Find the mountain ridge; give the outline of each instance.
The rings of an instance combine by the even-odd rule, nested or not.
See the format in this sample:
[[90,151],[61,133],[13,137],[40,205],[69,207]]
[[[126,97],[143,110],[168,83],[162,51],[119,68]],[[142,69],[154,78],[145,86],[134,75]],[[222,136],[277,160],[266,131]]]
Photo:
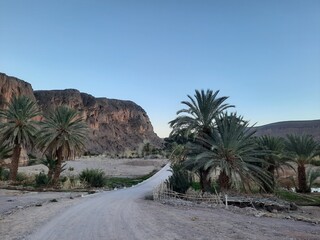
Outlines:
[[282,121],[268,124],[260,126],[254,127],[252,129],[256,131],[255,136],[270,135],[280,137],[286,137],[287,134],[296,134],[300,135],[303,134],[312,135],[316,140],[320,141],[320,119],[315,119],[317,120],[302,120]]
[[87,154],[101,154],[103,153],[118,154],[130,151],[137,152],[146,141],[156,147],[161,147],[162,141],[153,130],[153,127],[147,114],[143,108],[132,101],[128,100],[109,99],[102,97],[96,98],[90,94],[81,92],[77,89],[53,90],[33,90],[31,84],[23,80],[0,73],[0,108],[3,108],[5,102],[9,102],[13,95],[25,95],[36,101],[39,107],[44,114],[52,110],[61,105],[66,105],[77,110],[87,123],[89,127],[89,139],[87,143]]

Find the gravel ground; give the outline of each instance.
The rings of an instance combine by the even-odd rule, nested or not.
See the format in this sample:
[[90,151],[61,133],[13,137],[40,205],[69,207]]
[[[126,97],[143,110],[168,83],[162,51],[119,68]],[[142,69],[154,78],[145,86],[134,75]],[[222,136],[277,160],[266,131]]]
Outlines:
[[[152,232],[155,239],[254,239],[320,239],[320,225],[314,223],[320,220],[320,207],[305,207],[296,212],[288,214],[277,213],[271,214],[258,212],[252,209],[242,209],[231,207],[227,210],[223,208],[209,208],[195,205],[191,206],[172,203],[162,203],[139,199],[134,201],[134,207],[137,211],[135,218],[137,222],[133,226],[143,229],[144,233]],[[54,218],[60,215],[69,209],[83,203],[94,196],[80,197],[82,193],[76,193],[70,200],[70,193],[35,193],[4,190],[0,190],[0,232],[1,240],[23,239],[36,229],[40,228]],[[75,169],[71,172],[78,173],[83,169],[92,167],[104,169],[109,176],[131,176],[144,175],[166,163],[166,160],[132,160],[126,159],[114,160],[94,157],[90,159],[81,159],[71,162],[69,166]],[[41,171],[43,167],[33,166],[19,169],[20,172],[32,173]],[[303,218],[316,220],[312,222],[305,222]],[[57,202],[49,201],[57,198]]]

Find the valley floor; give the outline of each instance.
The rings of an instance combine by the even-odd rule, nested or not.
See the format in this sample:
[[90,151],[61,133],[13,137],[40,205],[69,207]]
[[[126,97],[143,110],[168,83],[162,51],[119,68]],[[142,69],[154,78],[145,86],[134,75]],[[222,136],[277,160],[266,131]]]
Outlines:
[[[184,206],[173,204],[165,204],[140,198],[133,201],[137,212],[131,217],[137,220],[135,224],[141,227],[133,228],[125,222],[122,230],[126,232],[126,226],[130,226],[130,231],[135,231],[135,236],[139,236],[139,231],[153,235],[153,240],[160,239],[206,240],[213,239],[320,239],[320,207],[303,207],[299,211],[284,214],[276,213],[272,215],[262,214],[251,209],[241,209],[234,207],[227,209],[223,207],[208,208],[195,206]],[[89,198],[93,198],[101,193],[86,196],[81,193],[31,193],[0,189],[0,235],[2,240],[27,239],[29,235],[53,219],[72,207],[82,204]],[[135,176],[144,169],[146,174],[164,164],[166,160],[149,161],[141,159],[133,163],[128,160],[107,160],[108,166],[112,173],[119,173],[123,176]],[[78,169],[76,162],[71,163],[75,172],[90,165],[87,159],[78,160]],[[313,223],[293,220],[292,213],[299,217],[294,219],[314,219]],[[95,159],[92,166],[100,166],[102,159]],[[109,239],[117,239],[115,236]],[[149,165],[149,169],[144,165]],[[24,171],[32,171],[28,169]],[[318,224],[314,223],[318,220]]]
[[[197,239],[273,239],[320,239],[320,225],[295,220],[264,217],[259,217],[232,209],[227,210],[223,208],[210,208],[178,206],[174,206],[148,200],[140,199],[138,202],[139,210],[139,218],[144,231],[152,231],[154,239],[188,239],[192,240]],[[65,198],[61,199],[57,202],[51,202],[47,201],[40,207],[35,206],[19,209],[12,213],[7,215],[2,215],[0,221],[0,234],[2,240],[21,239],[26,239],[28,235],[54,217],[60,214],[72,206],[80,203],[86,199],[80,197],[73,199]],[[317,210],[319,215],[319,209],[313,208],[307,208],[305,213]]]

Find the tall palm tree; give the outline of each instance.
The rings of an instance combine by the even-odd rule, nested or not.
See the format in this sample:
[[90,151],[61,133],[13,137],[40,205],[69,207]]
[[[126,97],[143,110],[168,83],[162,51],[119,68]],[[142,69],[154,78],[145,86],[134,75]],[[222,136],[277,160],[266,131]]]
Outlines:
[[[189,101],[184,101],[180,102],[187,107],[182,109],[177,112],[178,117],[175,119],[169,122],[170,126],[173,129],[170,135],[182,133],[186,133],[188,135],[192,134],[196,137],[201,137],[205,135],[210,133],[215,124],[215,120],[217,116],[225,110],[229,108],[235,106],[224,103],[229,97],[217,97],[219,91],[214,92],[208,89],[206,92],[203,90],[199,91],[195,90],[194,98],[188,95]],[[200,183],[202,191],[208,190],[211,186],[211,182],[209,177],[210,169],[204,166],[199,169]]]
[[61,171],[62,162],[70,158],[72,154],[79,153],[85,149],[85,144],[87,137],[87,132],[88,126],[78,114],[76,110],[69,108],[65,106],[60,106],[54,111],[49,113],[41,124],[42,127],[39,133],[37,145],[43,152],[55,157],[57,162],[56,161],[55,169],[52,182],[55,187],[58,182]]
[[309,135],[300,135],[302,136],[294,135],[287,135],[286,146],[286,150],[288,151],[288,155],[289,159],[297,163],[298,167],[298,192],[307,193],[311,191],[310,187],[308,187],[307,180],[305,164],[308,164],[312,160],[318,155],[320,154],[320,146],[319,142],[315,141],[313,137]]
[[0,123],[0,144],[6,144],[13,147],[13,151],[11,164],[10,171],[10,175],[9,179],[15,182],[18,170],[18,166],[22,148],[32,146],[34,142],[34,136],[37,131],[37,121],[34,120],[40,113],[35,102],[31,100],[25,96],[16,96],[18,97],[13,97],[12,101],[8,105],[6,109],[0,111],[0,118],[4,121]]
[[268,192],[272,192],[274,191],[275,183],[275,172],[282,167],[285,166],[292,167],[286,161],[286,160],[283,156],[285,144],[284,146],[284,139],[279,137],[276,137],[268,135],[264,135],[256,139],[257,147],[257,149],[263,153],[261,157],[265,160],[265,166],[262,166],[266,169],[270,176],[271,180],[271,188],[267,187],[269,186],[264,186],[264,189]]
[[221,189],[229,189],[232,184],[237,185],[240,183],[249,186],[251,180],[261,185],[264,181],[267,185],[270,180],[268,174],[259,166],[264,161],[257,157],[259,154],[256,149],[255,143],[252,137],[254,131],[248,126],[248,122],[243,121],[242,117],[239,117],[234,114],[229,115],[223,114],[216,120],[217,128],[215,129],[208,135],[203,138],[199,138],[195,143],[189,145],[189,158],[185,163],[186,166],[191,165],[194,170],[202,168],[211,169],[211,171],[215,171],[219,169],[220,173],[218,181]]
[[[182,101],[181,103],[187,106],[187,108],[179,110],[177,113],[178,117],[175,119],[169,122],[170,125],[173,129],[171,134],[185,130],[187,133],[194,132],[199,134],[204,133],[208,133],[213,125],[214,127],[215,118],[226,109],[235,106],[224,103],[229,97],[221,97],[217,98],[219,91],[214,92],[208,89],[206,92],[203,90],[195,90],[194,98],[188,95],[189,101]],[[185,115],[179,115],[183,113]]]

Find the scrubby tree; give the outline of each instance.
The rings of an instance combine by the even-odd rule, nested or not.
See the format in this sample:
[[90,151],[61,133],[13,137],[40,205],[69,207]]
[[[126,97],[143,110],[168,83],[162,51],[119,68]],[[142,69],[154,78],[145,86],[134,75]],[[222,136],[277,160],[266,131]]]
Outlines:
[[32,146],[34,142],[34,137],[37,131],[37,126],[38,122],[34,120],[40,113],[35,102],[25,96],[15,96],[7,106],[5,109],[0,111],[0,116],[1,120],[0,127],[0,145],[4,144],[9,146],[13,148],[12,159],[10,169],[10,180],[15,181],[17,176],[19,161],[21,153],[22,148],[26,148]]
[[298,187],[297,192],[306,193],[310,192],[311,190],[307,183],[306,169],[305,165],[311,162],[320,152],[320,145],[312,136],[308,135],[287,135],[286,144],[285,144],[289,160],[296,162],[298,166],[297,172],[298,176]]
[[[177,117],[169,123],[172,128],[171,135],[182,133],[188,138],[189,134],[194,134],[195,137],[202,137],[209,134],[215,125],[215,120],[219,114],[220,114],[225,110],[233,106],[224,102],[229,98],[227,97],[217,97],[219,91],[214,92],[211,90],[206,91],[202,90],[200,91],[196,90],[193,98],[188,94],[189,101],[182,101],[181,103],[187,107],[182,109],[177,112]],[[202,166],[198,170],[200,178],[200,183],[202,191],[210,190],[211,186],[211,182],[209,176],[211,169],[206,166]]]
[[48,154],[56,159],[55,170],[53,176],[53,185],[56,186],[57,185],[62,168],[62,162],[70,158],[73,154],[81,152],[85,149],[85,144],[87,137],[87,132],[88,126],[84,121],[79,115],[77,111],[68,107],[64,106],[59,106],[57,109],[49,113],[41,123],[41,129],[39,133],[37,145],[43,152],[43,153]]

